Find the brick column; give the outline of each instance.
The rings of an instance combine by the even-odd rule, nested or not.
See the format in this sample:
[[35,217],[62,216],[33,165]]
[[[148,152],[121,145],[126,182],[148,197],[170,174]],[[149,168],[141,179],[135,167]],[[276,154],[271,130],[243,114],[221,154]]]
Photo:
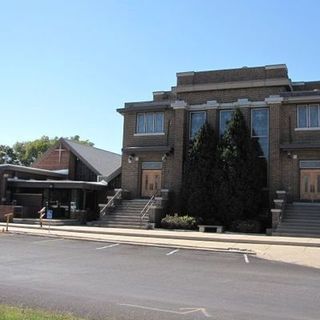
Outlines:
[[185,148],[184,144],[185,144],[186,133],[187,123],[186,124],[187,118],[187,113],[186,108],[187,104],[183,101],[176,101],[171,105],[174,110],[174,144],[173,167],[173,178],[172,176],[173,185],[172,183],[174,193],[177,194],[180,192],[182,181],[183,167],[183,163]]
[[269,194],[271,201],[275,196],[275,192],[281,189],[281,173],[280,150],[280,114],[281,102],[282,98],[278,97],[273,97],[271,98],[267,98],[266,101],[269,105],[269,187],[270,191]]

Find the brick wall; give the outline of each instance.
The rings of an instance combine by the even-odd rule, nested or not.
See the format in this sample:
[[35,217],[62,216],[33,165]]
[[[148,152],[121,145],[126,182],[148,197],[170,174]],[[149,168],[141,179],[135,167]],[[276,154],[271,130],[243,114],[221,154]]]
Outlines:
[[267,69],[264,67],[256,67],[252,68],[244,68],[224,70],[219,70],[196,72],[194,74],[179,76],[178,74],[177,80],[177,84],[181,85],[211,83],[217,83],[238,81],[259,80],[266,79],[283,78],[287,78],[288,76],[286,68]]
[[59,152],[57,151],[58,147],[54,147],[54,148],[49,149],[37,162],[32,165],[32,167],[37,168],[49,170],[55,170],[68,169],[69,167],[69,162],[70,154],[69,150],[68,150],[64,148],[61,148],[65,150],[61,152],[61,158],[59,158]]
[[220,103],[233,102],[237,101],[239,99],[245,99],[247,98],[252,101],[263,101],[267,97],[271,95],[277,95],[287,90],[285,87],[279,86],[279,87],[250,88],[238,89],[218,90],[208,91],[190,92],[178,93],[177,95],[178,99],[186,101],[189,104],[202,104],[208,102],[206,101],[215,100]]
[[162,110],[164,113],[164,135],[135,135],[136,131],[136,122],[137,112],[124,113],[124,120],[125,126],[124,124],[123,143],[123,147],[136,146],[153,146],[157,145],[163,146],[172,144],[174,137],[174,130],[173,126],[174,114],[173,110]]

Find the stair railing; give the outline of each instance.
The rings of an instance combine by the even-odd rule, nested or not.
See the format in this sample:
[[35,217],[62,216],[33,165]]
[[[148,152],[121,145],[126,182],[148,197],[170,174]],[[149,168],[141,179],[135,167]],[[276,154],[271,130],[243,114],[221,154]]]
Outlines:
[[140,218],[142,222],[143,219],[146,215],[150,209],[150,207],[154,204],[155,200],[156,193],[154,193],[150,198],[149,200],[140,213]]
[[108,202],[100,211],[100,216],[104,216],[106,213],[108,208],[113,207],[114,205],[114,203],[116,199],[120,199],[121,197],[122,189],[118,189],[115,194]]

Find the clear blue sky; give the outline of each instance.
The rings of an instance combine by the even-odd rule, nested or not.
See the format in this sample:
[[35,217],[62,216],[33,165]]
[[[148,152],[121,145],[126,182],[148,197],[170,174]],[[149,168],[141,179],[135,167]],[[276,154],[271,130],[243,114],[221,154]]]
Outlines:
[[283,63],[287,64],[290,76],[294,81],[307,80],[320,80],[320,26],[319,21],[320,1],[253,0],[249,1],[179,0],[100,0],[27,0],[0,0],[0,109],[1,113],[0,144],[12,144],[17,141],[31,140],[43,136],[69,136],[77,134],[94,142],[99,147],[120,153],[122,142],[122,118],[115,110],[128,101],[151,100],[153,91],[170,89],[175,83],[175,72],[206,70]]

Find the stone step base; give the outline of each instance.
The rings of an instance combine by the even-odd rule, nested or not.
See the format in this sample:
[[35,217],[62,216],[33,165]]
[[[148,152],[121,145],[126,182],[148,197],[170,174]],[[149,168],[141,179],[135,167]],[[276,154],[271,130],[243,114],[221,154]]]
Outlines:
[[[43,225],[61,226],[66,225],[80,225],[80,223],[78,220],[74,219],[43,219]],[[35,224],[40,225],[40,221],[39,219],[25,218],[14,218],[13,221],[13,223],[24,224],[30,224],[34,225]]]

